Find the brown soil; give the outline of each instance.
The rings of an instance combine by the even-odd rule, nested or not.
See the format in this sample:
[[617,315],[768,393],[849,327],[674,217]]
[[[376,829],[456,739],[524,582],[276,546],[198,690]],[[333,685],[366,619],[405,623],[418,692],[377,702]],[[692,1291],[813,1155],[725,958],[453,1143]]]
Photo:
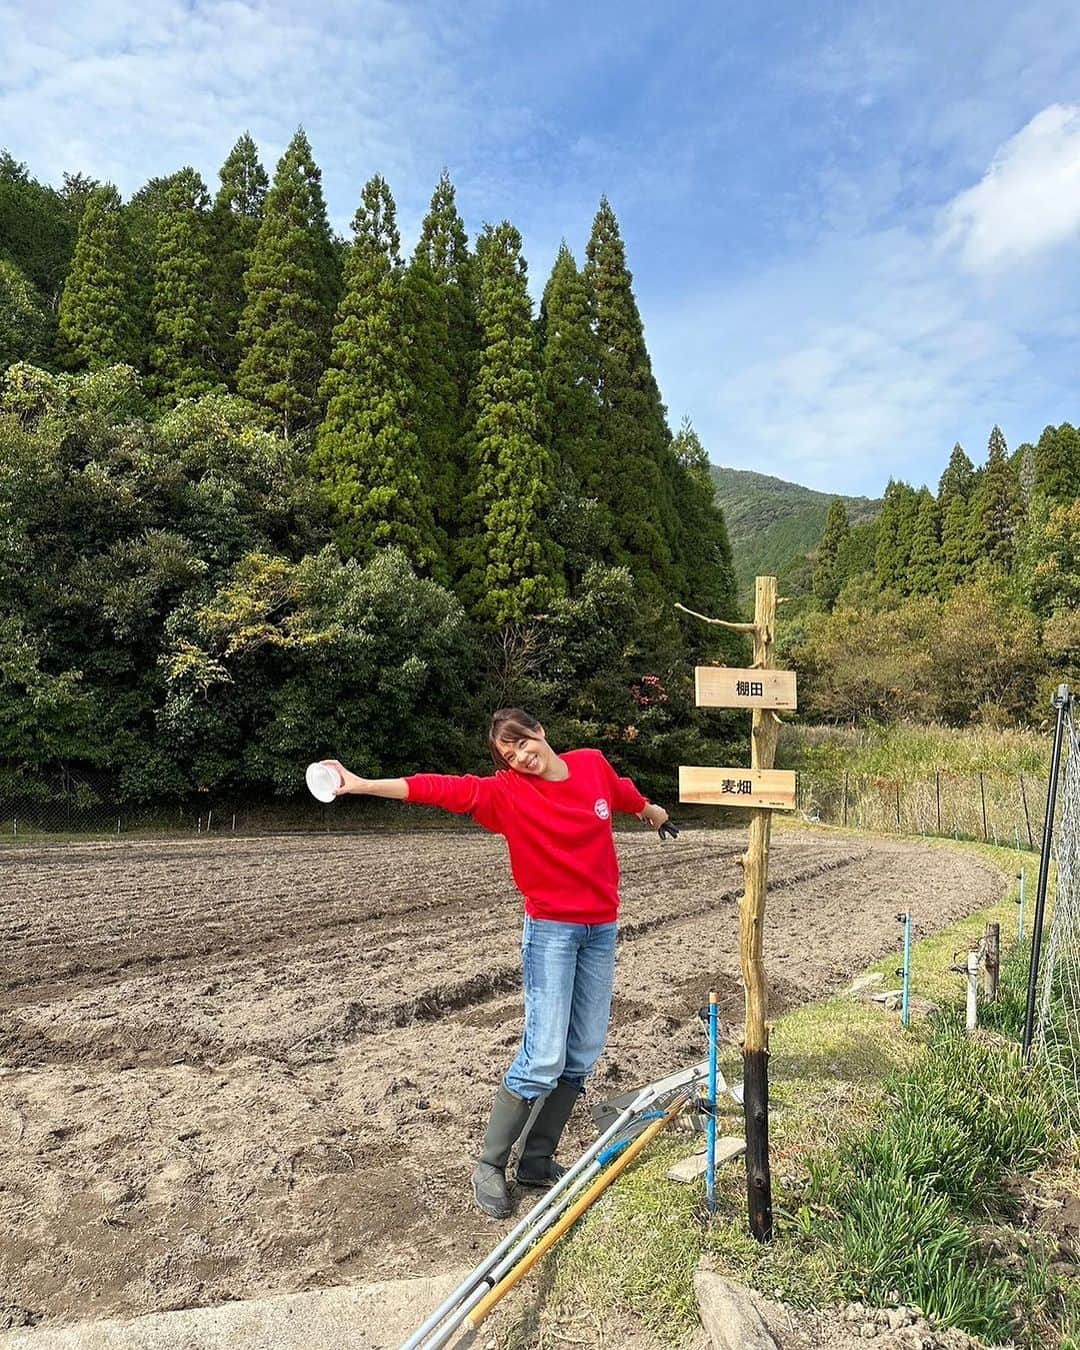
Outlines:
[[[520,1026],[519,967],[520,901],[510,882],[502,842],[479,832],[114,843],[10,850],[0,858],[0,1325],[54,1323],[199,1305],[476,1264],[502,1231],[469,1207],[467,1177],[495,1084],[515,1052]],[[742,832],[696,830],[662,846],[653,835],[621,835],[623,923],[611,1037],[590,1092],[595,1101],[684,1067],[705,1053],[696,1013],[715,981],[726,1034],[737,1035],[742,1003],[736,949]],[[992,903],[1004,892],[1004,876],[982,861],[938,847],[779,830],[772,848],[766,950],[774,1012],[838,987],[899,942],[895,912],[909,907],[925,932]],[[588,1116],[579,1111],[566,1150],[588,1139]]]

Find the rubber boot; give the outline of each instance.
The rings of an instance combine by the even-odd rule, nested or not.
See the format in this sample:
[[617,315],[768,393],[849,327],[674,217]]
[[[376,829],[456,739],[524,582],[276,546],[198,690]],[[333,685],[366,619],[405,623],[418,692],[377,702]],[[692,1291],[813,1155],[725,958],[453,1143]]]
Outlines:
[[519,1184],[526,1187],[545,1189],[560,1179],[567,1171],[555,1161],[554,1154],[566,1124],[581,1090],[580,1085],[560,1079],[544,1101],[530,1129],[519,1156],[516,1177]]
[[533,1102],[516,1096],[500,1083],[486,1131],[481,1155],[472,1175],[472,1187],[476,1203],[483,1212],[493,1218],[500,1219],[508,1217],[512,1208],[504,1171],[512,1148],[525,1125],[533,1106]]

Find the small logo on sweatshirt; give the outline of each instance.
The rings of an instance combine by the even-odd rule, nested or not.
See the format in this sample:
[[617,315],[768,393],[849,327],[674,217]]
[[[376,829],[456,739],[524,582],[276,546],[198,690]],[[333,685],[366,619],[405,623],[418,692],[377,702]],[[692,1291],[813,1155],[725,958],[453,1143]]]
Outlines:
[[595,813],[600,820],[607,820],[610,815],[610,809],[606,800],[601,797],[596,800],[594,807]]

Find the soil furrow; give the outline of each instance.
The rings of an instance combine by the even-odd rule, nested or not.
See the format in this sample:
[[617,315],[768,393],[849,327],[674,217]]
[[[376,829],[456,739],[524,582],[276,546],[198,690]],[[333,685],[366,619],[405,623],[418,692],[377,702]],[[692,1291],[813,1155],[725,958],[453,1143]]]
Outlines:
[[[520,902],[508,877],[503,841],[465,829],[364,836],[339,834],[23,848],[2,855],[0,875],[0,1178],[0,1302],[41,1325],[187,1306],[475,1263],[492,1245],[492,1229],[469,1204],[468,1175],[496,1082],[516,1051],[521,1025],[519,952]],[[609,1044],[590,1085],[590,1097],[608,1097],[702,1058],[704,1040],[697,1013],[711,986],[720,990],[724,1031],[737,1036],[743,1009],[738,960],[741,831],[687,831],[677,844],[659,845],[654,835],[619,834],[624,914]],[[995,901],[1006,884],[999,871],[963,852],[906,841],[863,842],[837,835],[778,829],[773,834],[765,943],[773,1011],[823,993],[898,945],[897,910],[910,909],[924,933]],[[589,1117],[579,1110],[571,1122],[564,1153],[572,1157],[590,1138]]]

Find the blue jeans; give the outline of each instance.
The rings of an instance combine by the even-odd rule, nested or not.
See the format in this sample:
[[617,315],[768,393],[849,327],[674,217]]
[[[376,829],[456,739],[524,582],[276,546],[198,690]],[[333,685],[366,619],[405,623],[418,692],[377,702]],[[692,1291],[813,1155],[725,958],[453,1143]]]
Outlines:
[[506,1088],[520,1098],[533,1099],[549,1093],[560,1079],[581,1087],[603,1050],[609,1021],[614,976],[617,922],[590,925],[526,918],[523,925],[522,952],[525,1019],[520,1052],[503,1079]]

